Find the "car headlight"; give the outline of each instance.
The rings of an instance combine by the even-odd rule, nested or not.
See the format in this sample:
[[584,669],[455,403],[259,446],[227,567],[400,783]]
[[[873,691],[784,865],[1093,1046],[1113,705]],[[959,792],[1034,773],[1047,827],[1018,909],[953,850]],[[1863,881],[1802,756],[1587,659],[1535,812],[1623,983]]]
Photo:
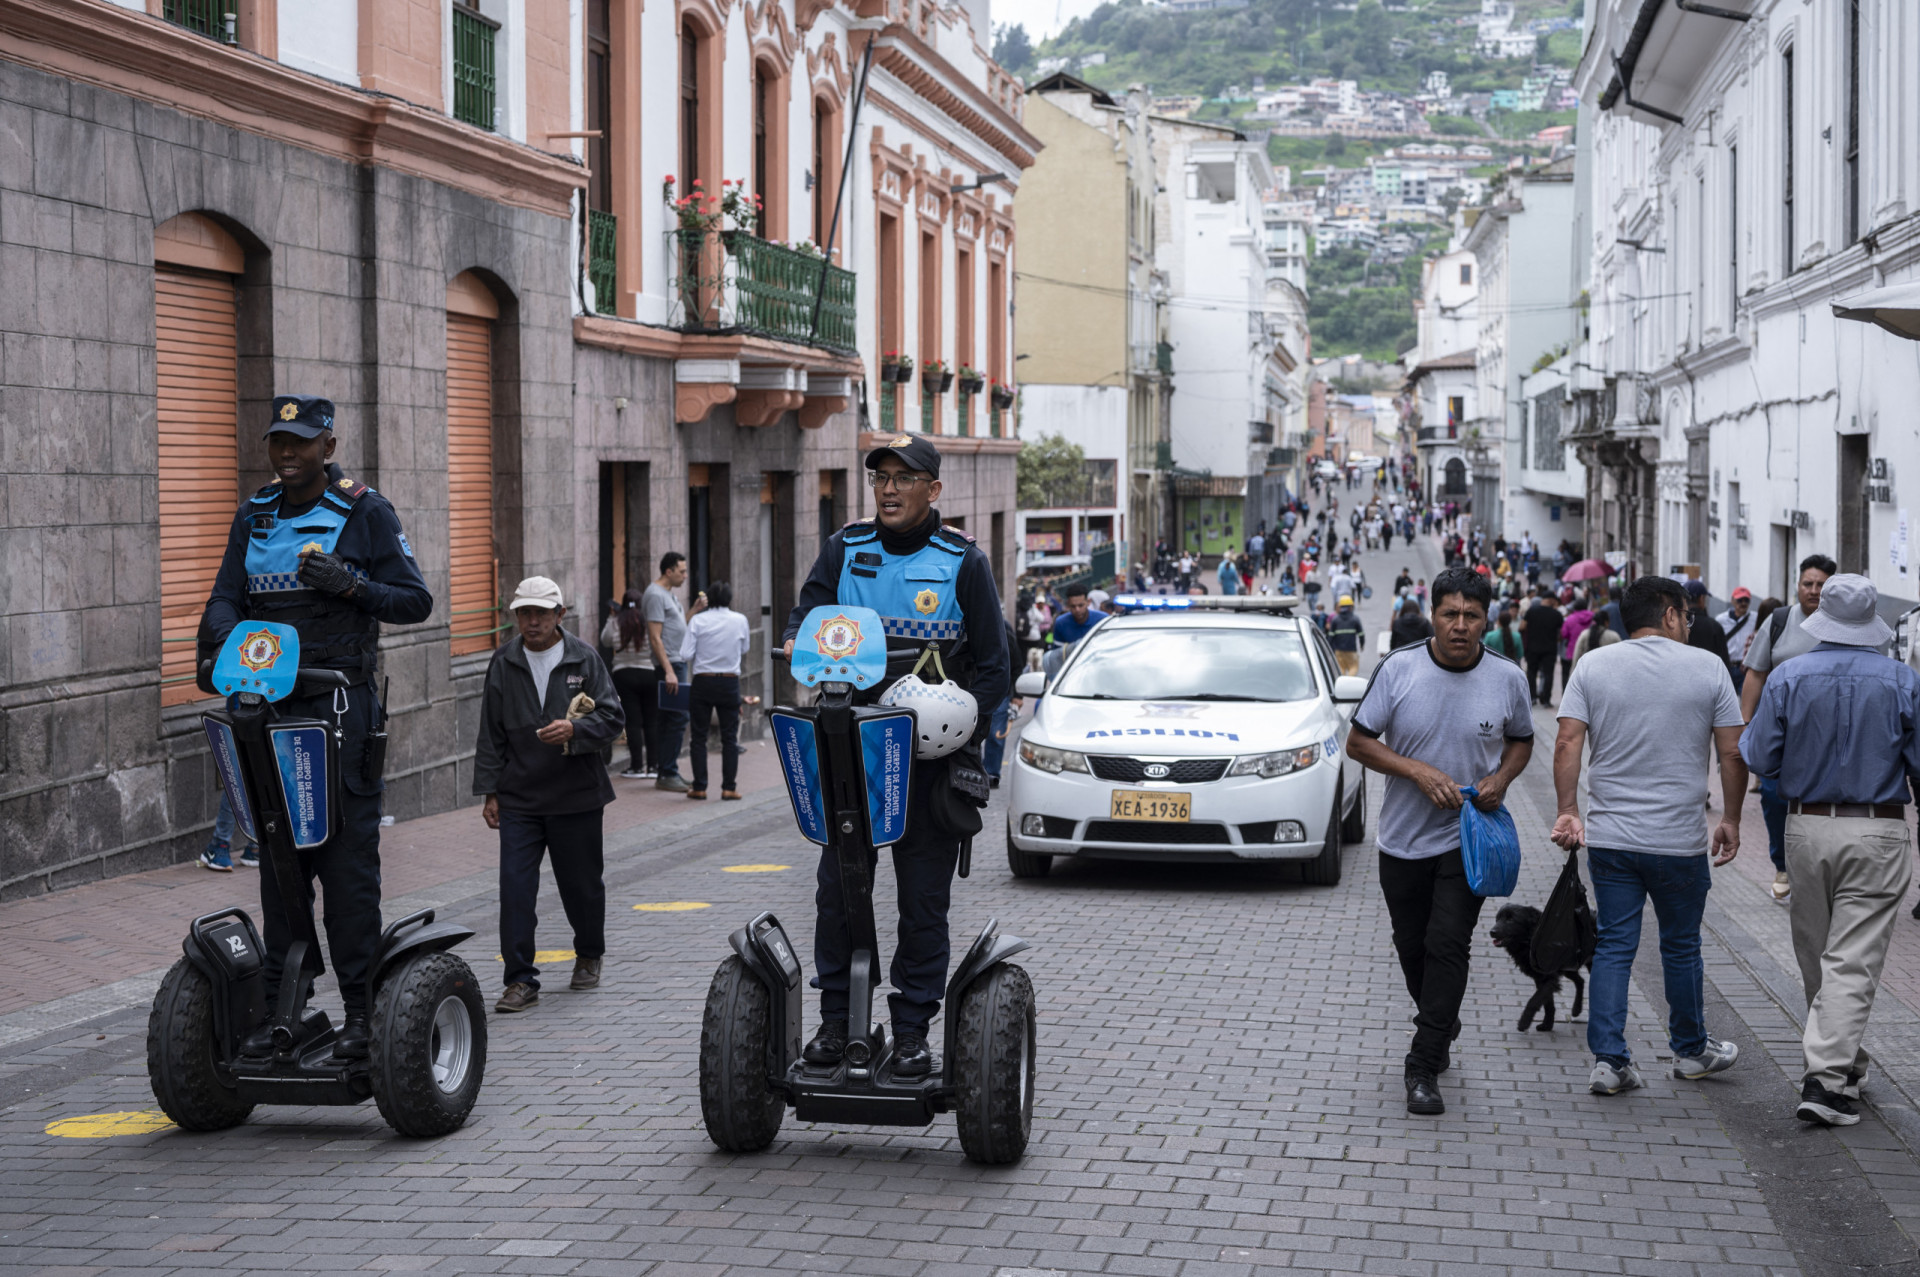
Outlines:
[[1232,764],[1227,774],[1231,776],[1255,775],[1261,778],[1274,778],[1313,766],[1321,755],[1321,747],[1316,744],[1297,749],[1239,757]]
[[1067,771],[1090,773],[1086,757],[1081,753],[1031,743],[1023,739],[1020,743],[1019,754],[1022,761],[1044,772],[1055,774]]

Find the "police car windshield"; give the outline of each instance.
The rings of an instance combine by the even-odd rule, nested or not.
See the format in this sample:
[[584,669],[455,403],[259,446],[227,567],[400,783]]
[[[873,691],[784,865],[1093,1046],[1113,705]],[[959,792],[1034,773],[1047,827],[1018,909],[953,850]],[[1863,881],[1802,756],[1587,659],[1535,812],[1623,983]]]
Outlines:
[[1304,644],[1297,632],[1269,629],[1188,628],[1101,628],[1080,641],[1087,646],[1061,675],[1048,694],[1074,698],[1128,700],[1216,700],[1278,702],[1312,699],[1318,692]]

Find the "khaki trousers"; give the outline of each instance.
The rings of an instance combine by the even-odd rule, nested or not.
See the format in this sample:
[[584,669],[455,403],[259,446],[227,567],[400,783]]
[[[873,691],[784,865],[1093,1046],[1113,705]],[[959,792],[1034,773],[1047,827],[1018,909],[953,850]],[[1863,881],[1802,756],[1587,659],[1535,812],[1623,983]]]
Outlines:
[[1357,675],[1359,671],[1359,657],[1357,652],[1343,651],[1335,651],[1338,670],[1342,676]]
[[1834,1092],[1846,1084],[1849,1071],[1864,1071],[1869,1061],[1861,1046],[1900,905],[1911,879],[1908,830],[1904,819],[1831,817],[1790,814],[1786,821],[1785,860],[1792,891],[1790,906],[1792,937],[1809,1007],[1802,1041],[1806,1073]]

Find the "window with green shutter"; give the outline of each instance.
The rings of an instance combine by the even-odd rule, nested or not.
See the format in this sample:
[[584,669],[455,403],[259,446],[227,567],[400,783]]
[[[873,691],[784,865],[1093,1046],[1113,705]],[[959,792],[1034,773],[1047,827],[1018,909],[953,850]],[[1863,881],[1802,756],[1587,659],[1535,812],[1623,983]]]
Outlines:
[[452,11],[453,74],[454,90],[453,115],[457,120],[487,130],[495,129],[496,97],[495,49],[498,24],[464,4],[456,4]]

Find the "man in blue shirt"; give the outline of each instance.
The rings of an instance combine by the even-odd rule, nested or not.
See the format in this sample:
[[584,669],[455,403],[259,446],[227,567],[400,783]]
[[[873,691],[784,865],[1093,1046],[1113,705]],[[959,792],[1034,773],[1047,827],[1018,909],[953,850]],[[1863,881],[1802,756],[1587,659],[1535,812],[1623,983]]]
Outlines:
[[1860,1121],[1854,1103],[1871,1061],[1861,1047],[1898,909],[1911,880],[1906,804],[1920,767],[1920,674],[1877,651],[1892,635],[1876,614],[1877,594],[1867,577],[1843,573],[1825,580],[1817,609],[1799,628],[1818,645],[1771,672],[1741,743],[1741,753],[1754,772],[1775,780],[1788,806],[1785,840],[1793,944],[1809,1006],[1803,1035],[1804,1083],[1797,1115],[1802,1121],[1847,1126]]
[[1092,610],[1089,595],[1085,586],[1076,585],[1067,587],[1064,597],[1067,610],[1053,620],[1051,633],[1056,647],[1063,648],[1076,642],[1107,617],[1105,613]]

